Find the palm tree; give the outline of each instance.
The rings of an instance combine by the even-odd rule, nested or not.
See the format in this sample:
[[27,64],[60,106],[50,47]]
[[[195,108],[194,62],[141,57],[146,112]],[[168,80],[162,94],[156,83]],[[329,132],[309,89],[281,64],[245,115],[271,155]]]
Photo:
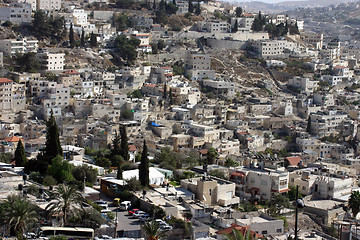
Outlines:
[[46,210],[50,211],[52,213],[61,213],[62,215],[62,225],[66,224],[68,214],[77,208],[83,200],[83,198],[80,193],[73,187],[75,186],[65,186],[64,184],[60,184],[55,190],[53,194],[54,194],[51,202],[46,206]]
[[158,240],[160,237],[162,232],[161,231],[157,222],[153,221],[149,221],[151,222],[146,222],[143,227],[144,230],[147,237],[146,239],[149,240]]
[[24,231],[28,228],[29,225],[37,221],[37,206],[29,201],[29,200],[19,195],[9,195],[6,201],[1,202],[1,213],[2,217],[5,221],[9,223],[10,229],[14,230],[18,238],[22,240]]
[[350,196],[348,204],[352,211],[352,212],[354,219],[360,210],[360,192],[358,191],[352,191],[351,196]]

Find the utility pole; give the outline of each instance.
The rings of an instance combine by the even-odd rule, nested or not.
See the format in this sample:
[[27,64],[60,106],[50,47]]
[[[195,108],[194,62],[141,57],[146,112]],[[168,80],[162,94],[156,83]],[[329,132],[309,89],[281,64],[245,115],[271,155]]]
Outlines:
[[295,202],[296,206],[295,219],[295,240],[298,240],[298,209],[300,208],[304,208],[304,203],[302,199],[298,199],[298,191],[299,187],[297,184],[296,189],[296,204]]
[[295,220],[295,240],[298,240],[298,203],[297,205],[298,201],[298,190],[299,186],[297,184],[296,187],[296,205]]

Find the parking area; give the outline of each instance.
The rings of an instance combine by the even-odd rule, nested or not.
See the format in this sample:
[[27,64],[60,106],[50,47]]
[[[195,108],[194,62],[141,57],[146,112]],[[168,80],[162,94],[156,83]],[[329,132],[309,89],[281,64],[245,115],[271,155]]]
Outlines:
[[137,219],[131,217],[133,216],[128,215],[128,211],[120,211],[120,209],[117,213],[117,227],[118,237],[140,237],[140,228],[141,222]]

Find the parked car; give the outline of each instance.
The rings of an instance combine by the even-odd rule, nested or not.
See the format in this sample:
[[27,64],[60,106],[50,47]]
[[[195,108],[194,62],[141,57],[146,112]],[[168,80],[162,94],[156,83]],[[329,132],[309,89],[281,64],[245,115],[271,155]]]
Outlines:
[[108,205],[106,201],[99,200],[95,202],[97,205]]
[[172,230],[173,228],[173,227],[161,219],[156,219],[155,222],[157,222],[159,226],[160,229],[163,230]]
[[138,211],[137,211],[132,215],[134,218],[138,218],[143,215],[145,214],[145,212],[140,210]]
[[104,239],[112,239],[112,237],[107,235],[102,235],[101,238]]
[[150,216],[148,213],[147,213],[143,214],[143,215],[139,217],[139,220],[143,222],[149,221],[153,218],[151,217]]
[[128,211],[128,215],[132,215],[137,211],[139,211],[139,209],[131,209],[129,210]]
[[118,206],[119,205],[121,200],[119,199],[121,198],[114,198],[113,202],[113,206]]
[[131,202],[129,201],[125,201],[121,202],[121,203],[119,207],[120,207],[120,210],[128,210],[131,206]]

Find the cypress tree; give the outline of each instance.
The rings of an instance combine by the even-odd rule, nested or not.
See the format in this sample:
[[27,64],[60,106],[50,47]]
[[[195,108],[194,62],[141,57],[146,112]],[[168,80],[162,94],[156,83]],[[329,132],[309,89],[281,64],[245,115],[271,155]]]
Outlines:
[[58,155],[63,156],[63,150],[62,150],[59,138],[59,130],[55,119],[53,115],[53,110],[51,110],[51,115],[46,124],[47,126],[46,141],[44,153],[44,156],[47,160],[49,165],[50,164],[52,163],[52,159],[56,157]]
[[232,32],[237,32],[238,30],[238,20],[236,20],[234,26],[232,30]]
[[174,101],[172,91],[170,87],[169,96],[169,104],[172,105],[174,104]]
[[119,163],[117,170],[118,168],[117,173],[117,179],[123,179],[123,170],[120,164]]
[[26,163],[27,159],[26,160],[25,150],[21,140],[19,140],[15,153],[15,165],[18,167],[24,167]]
[[188,0],[188,12],[193,13],[194,11],[194,7],[192,1],[193,0]]
[[146,142],[144,139],[143,150],[141,156],[141,160],[139,166],[139,177],[141,184],[141,185],[145,187],[149,185],[149,165],[148,152]]
[[69,34],[69,38],[70,46],[72,49],[75,45],[74,32],[72,22],[71,24]]
[[153,10],[156,10],[156,0],[154,0],[153,5]]
[[306,131],[307,132],[310,134],[311,134],[311,118],[309,115],[308,119]]
[[123,125],[120,130],[121,141],[121,145],[120,149],[121,155],[124,161],[128,161],[129,159],[129,153],[128,140],[126,131],[126,127]]
[[92,32],[90,36],[90,45],[92,48],[97,47],[97,40],[96,35]]
[[81,47],[85,47],[85,33],[84,29],[82,29],[81,40]]
[[165,102],[167,99],[167,84],[165,81],[164,85],[163,89],[164,87],[163,98]]
[[196,14],[199,15],[201,14],[200,1],[201,0],[198,0],[197,5],[197,7],[195,11]]

